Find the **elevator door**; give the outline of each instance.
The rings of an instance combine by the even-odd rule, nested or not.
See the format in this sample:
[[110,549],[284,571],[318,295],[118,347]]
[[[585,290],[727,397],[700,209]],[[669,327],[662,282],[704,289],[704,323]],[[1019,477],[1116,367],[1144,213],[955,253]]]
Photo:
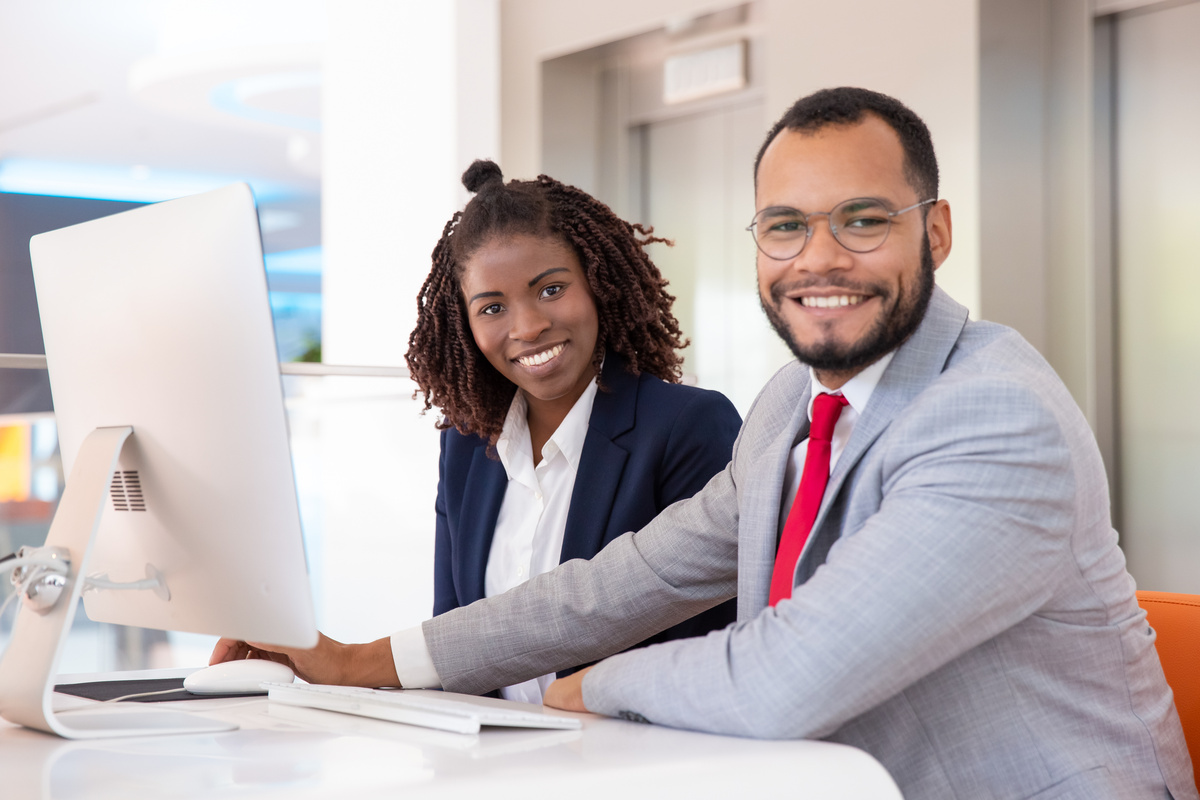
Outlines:
[[1117,194],[1116,199],[1117,336],[1118,348],[1122,532],[1131,572],[1142,589],[1200,593],[1200,314],[1196,305],[1200,292],[1200,56],[1200,2],[1117,19],[1115,113]]
[[645,125],[640,130],[644,219],[652,223],[659,234],[675,240],[674,248],[657,247],[654,257],[676,297],[675,312],[692,344],[685,352],[685,371],[695,375],[699,385],[724,392],[744,415],[761,387],[791,355],[769,326],[759,305],[755,272],[755,244],[745,229],[754,213],[752,164],[764,132],[762,105],[756,102],[711,113],[693,115]]

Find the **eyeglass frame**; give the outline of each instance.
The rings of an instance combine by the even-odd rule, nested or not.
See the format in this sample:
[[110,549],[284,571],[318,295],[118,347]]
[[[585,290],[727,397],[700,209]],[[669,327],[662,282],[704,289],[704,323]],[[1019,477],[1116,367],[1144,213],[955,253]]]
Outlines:
[[[855,197],[840,202],[827,212],[813,212],[809,213],[787,206],[771,206],[756,212],[752,221],[744,230],[750,232],[758,250],[767,257],[777,261],[786,261],[800,256],[813,234],[814,226],[808,223],[815,217],[825,216],[829,225],[831,234],[837,243],[850,252],[859,253],[867,253],[875,251],[884,244],[890,233],[892,218],[929,204],[937,202],[937,198],[929,198],[895,211],[884,211],[888,219],[888,229],[876,245],[866,250],[856,250],[846,245],[838,235],[838,228],[832,223],[831,216],[841,206],[857,201],[871,201],[879,204],[886,209],[886,203],[881,198],[869,197]],[[806,234],[799,248],[794,254],[781,257],[772,255],[764,250],[758,239],[755,228],[759,223],[758,216],[772,209],[787,209],[788,207],[804,218]]]

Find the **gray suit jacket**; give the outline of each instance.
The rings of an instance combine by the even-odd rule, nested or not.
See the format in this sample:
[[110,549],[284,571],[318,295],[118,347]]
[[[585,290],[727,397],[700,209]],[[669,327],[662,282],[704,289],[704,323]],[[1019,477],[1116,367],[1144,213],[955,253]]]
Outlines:
[[1036,352],[1009,328],[967,321],[966,311],[938,289],[918,332],[896,352],[834,469],[812,536],[797,568],[795,595],[772,609],[766,607],[788,451],[807,434],[808,369],[796,362],[780,370],[760,395],[744,424],[730,465],[693,498],[673,505],[642,530],[616,540],[591,562],[570,562],[508,594],[429,620],[423,630],[444,687],[454,691],[482,692],[621,649],[737,592],[740,621],[722,631],[615,656],[596,666],[584,682],[584,702],[595,711],[684,728],[762,738],[821,738],[863,747],[886,766],[906,795],[915,798],[1160,798],[1197,798],[1182,730],[1110,521],[1106,477],[1092,434],[1064,385]]

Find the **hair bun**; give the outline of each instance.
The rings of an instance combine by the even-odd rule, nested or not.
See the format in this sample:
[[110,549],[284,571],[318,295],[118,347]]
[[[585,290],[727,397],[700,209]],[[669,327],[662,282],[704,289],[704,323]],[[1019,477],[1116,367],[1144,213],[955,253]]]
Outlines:
[[503,183],[503,174],[500,167],[494,162],[489,160],[476,159],[462,175],[462,182],[466,189],[473,193],[477,193],[486,186],[492,183]]

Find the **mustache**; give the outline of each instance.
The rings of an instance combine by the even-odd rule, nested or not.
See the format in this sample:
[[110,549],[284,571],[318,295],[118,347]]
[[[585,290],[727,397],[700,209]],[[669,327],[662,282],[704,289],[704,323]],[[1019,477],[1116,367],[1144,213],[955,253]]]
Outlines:
[[773,301],[777,304],[786,298],[788,294],[799,291],[814,289],[835,289],[844,291],[850,294],[876,295],[884,299],[888,298],[891,292],[887,285],[842,279],[810,278],[773,284],[770,288],[770,295]]

